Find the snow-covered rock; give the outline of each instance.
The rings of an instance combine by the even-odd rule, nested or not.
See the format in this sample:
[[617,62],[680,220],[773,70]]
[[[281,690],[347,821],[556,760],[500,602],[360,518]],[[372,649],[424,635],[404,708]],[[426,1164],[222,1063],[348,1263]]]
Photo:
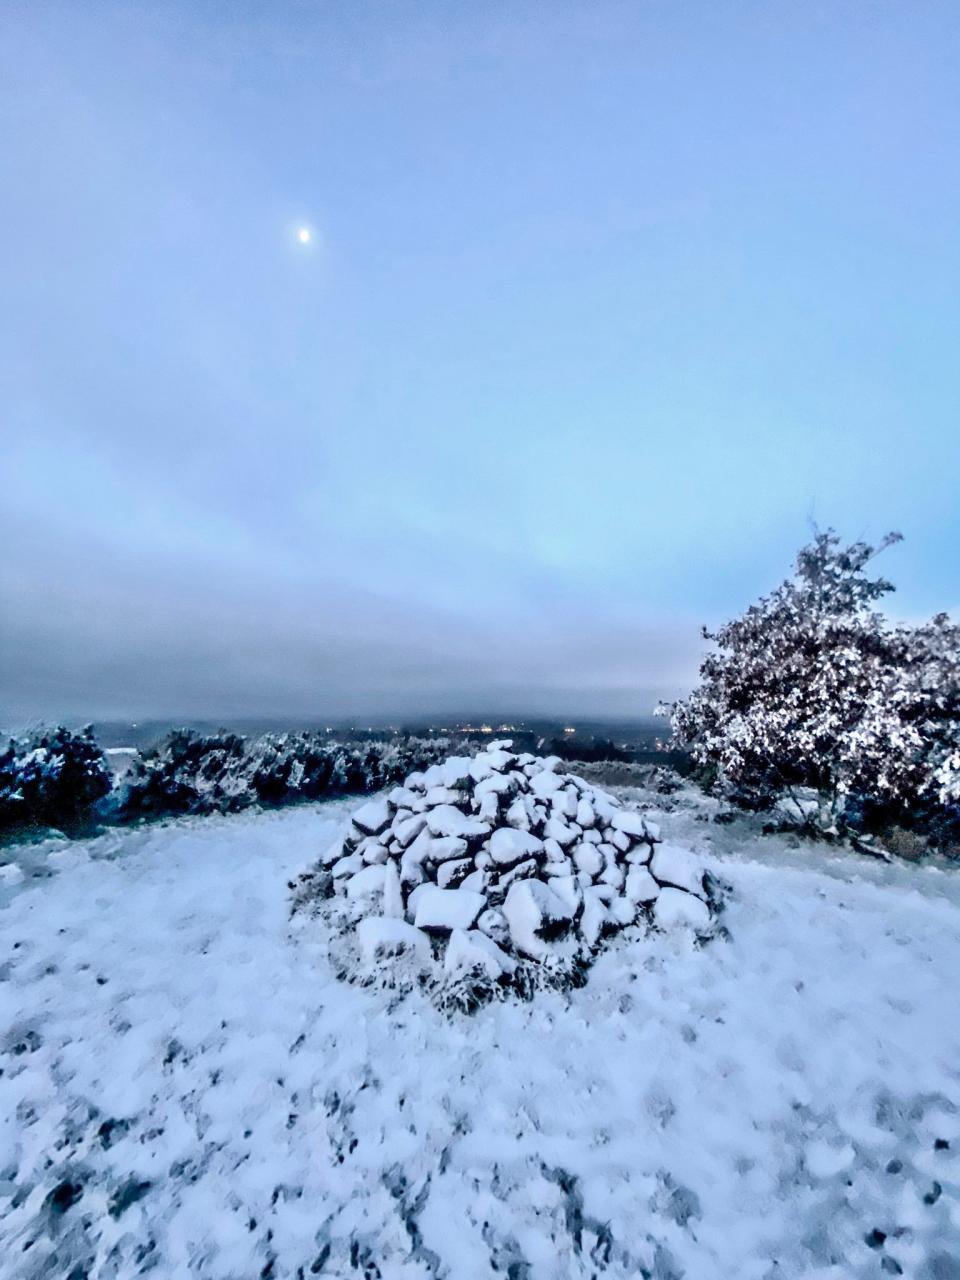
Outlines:
[[514,946],[520,952],[538,960],[546,953],[546,941],[543,934],[555,931],[573,919],[574,909],[544,881],[524,879],[511,885],[504,903],[503,910]]
[[424,886],[417,900],[415,922],[417,929],[451,931],[455,929],[469,929],[487,903],[484,894],[461,889],[445,889],[429,885]]
[[353,824],[362,832],[368,835],[378,835],[390,825],[393,815],[393,810],[388,799],[384,798],[369,801],[359,808],[353,815]]
[[532,834],[513,828],[500,828],[492,833],[489,844],[490,855],[495,863],[505,866],[511,866],[520,860],[540,853],[543,849],[543,842]]
[[654,878],[661,884],[683,889],[692,894],[703,897],[703,872],[696,858],[689,850],[670,844],[662,844],[655,849],[650,861],[650,870]]
[[373,894],[382,895],[386,871],[385,865],[368,865],[351,877],[347,883],[347,893],[349,897],[354,898],[366,897]]
[[489,827],[486,822],[467,816],[459,809],[448,803],[442,803],[427,813],[427,826],[434,836],[475,837],[489,834]]
[[516,962],[489,937],[481,931],[474,929],[467,930],[455,929],[451,934],[444,958],[444,967],[449,972],[468,972],[478,969],[487,973],[495,979],[512,974],[516,968]]
[[385,956],[395,956],[403,952],[410,952],[423,962],[428,962],[431,958],[429,940],[423,932],[402,920],[383,917],[368,917],[360,921],[357,932],[362,954],[367,963],[371,963]]
[[590,960],[602,936],[642,920],[666,930],[685,925],[699,935],[709,930],[711,915],[698,858],[682,846],[660,843],[657,826],[581,777],[563,772],[563,761],[515,755],[509,742],[494,742],[474,758],[454,757],[410,776],[386,795],[366,802],[354,815],[349,829],[320,861],[332,870],[334,892],[380,923],[358,935],[362,952],[389,955],[391,946],[421,952],[428,933],[448,975],[480,969],[496,981],[512,976],[517,963],[555,959],[561,967]]
[[687,926],[695,930],[705,930],[710,925],[710,915],[707,905],[700,899],[678,888],[666,887],[661,890],[654,903],[653,910],[655,922],[662,928],[671,929],[680,925]]

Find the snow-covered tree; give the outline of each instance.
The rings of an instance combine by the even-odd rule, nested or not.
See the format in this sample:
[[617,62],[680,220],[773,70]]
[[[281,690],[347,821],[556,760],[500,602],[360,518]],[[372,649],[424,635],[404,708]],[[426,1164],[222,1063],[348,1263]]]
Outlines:
[[714,634],[703,632],[716,646],[701,665],[702,683],[688,698],[670,707],[676,743],[689,749],[697,763],[715,766],[720,784],[731,796],[761,809],[784,797],[795,800],[798,815],[810,816],[810,808],[797,793],[811,787],[819,796],[818,812],[821,823],[892,820],[952,821],[952,806],[960,806],[960,628],[943,613],[921,627],[893,626],[875,605],[894,588],[886,579],[868,576],[867,567],[877,553],[900,539],[891,533],[876,548],[860,541],[844,547],[834,531],[825,531],[799,553],[795,575]]

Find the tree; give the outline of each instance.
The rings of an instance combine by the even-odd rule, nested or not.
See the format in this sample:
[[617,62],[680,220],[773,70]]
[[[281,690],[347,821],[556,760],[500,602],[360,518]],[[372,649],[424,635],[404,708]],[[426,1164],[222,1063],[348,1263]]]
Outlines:
[[921,627],[892,626],[875,604],[894,588],[886,579],[868,577],[867,566],[879,552],[901,539],[889,533],[876,548],[860,541],[845,547],[830,529],[798,553],[795,576],[715,633],[703,632],[717,647],[702,663],[700,688],[670,708],[675,741],[690,750],[697,763],[715,766],[720,786],[735,799],[757,808],[767,808],[783,796],[795,804],[798,816],[811,816],[798,790],[812,787],[819,795],[818,814],[828,828],[835,822],[953,821],[951,808],[960,801],[960,628],[943,613]]

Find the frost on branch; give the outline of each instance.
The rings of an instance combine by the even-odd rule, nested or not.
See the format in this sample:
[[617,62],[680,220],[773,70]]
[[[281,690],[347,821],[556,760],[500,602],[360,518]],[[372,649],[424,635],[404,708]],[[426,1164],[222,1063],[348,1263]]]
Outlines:
[[714,634],[704,633],[717,647],[702,663],[700,688],[671,708],[675,743],[690,749],[697,763],[715,768],[722,790],[754,808],[769,808],[777,801],[799,821],[828,829],[878,829],[900,821],[948,842],[960,827],[960,628],[943,613],[921,626],[892,625],[875,604],[894,587],[884,579],[868,577],[867,563],[900,536],[892,533],[876,549],[860,541],[844,548],[835,533],[827,530],[799,553],[794,577]]
[[524,990],[578,982],[605,935],[637,922],[706,936],[711,930],[713,909],[701,866],[690,851],[661,842],[658,826],[578,776],[561,772],[561,760],[513,753],[510,741],[495,742],[474,758],[452,757],[407,777],[403,784],[359,807],[347,829],[299,884],[300,905],[320,905],[335,917],[343,947],[342,968],[346,976],[397,983],[399,974],[417,975],[453,1002],[466,1006],[508,988]]

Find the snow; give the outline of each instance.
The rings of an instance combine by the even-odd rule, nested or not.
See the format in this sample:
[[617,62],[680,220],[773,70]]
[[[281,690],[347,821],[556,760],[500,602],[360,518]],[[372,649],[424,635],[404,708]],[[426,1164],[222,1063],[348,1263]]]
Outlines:
[[639,838],[645,837],[647,833],[643,818],[639,814],[629,811],[620,811],[614,815],[611,821],[611,825],[616,831],[621,832],[628,836],[633,836]]
[[689,894],[671,886],[661,890],[653,905],[654,919],[661,928],[668,929],[685,926],[697,931],[706,931],[710,923],[709,911],[705,903]]
[[540,932],[545,926],[572,918],[575,909],[548,885],[540,881],[524,879],[510,885],[503,907],[503,911],[514,946],[520,952],[537,960],[550,952]]
[[489,833],[489,827],[487,823],[464,815],[460,810],[449,804],[441,804],[427,813],[427,824],[431,833],[436,836],[468,837],[483,836]]
[[688,850],[673,844],[661,844],[656,847],[650,860],[650,870],[653,876],[659,883],[674,886],[685,890],[689,893],[702,896],[703,892],[702,881],[703,877],[702,868],[696,857]]
[[647,869],[643,867],[634,867],[627,873],[625,888],[625,895],[631,901],[636,903],[653,901],[657,898],[659,891],[659,886]]
[[486,899],[482,893],[461,889],[446,889],[426,884],[417,898],[415,917],[415,923],[418,929],[435,929],[447,931],[458,929],[464,930],[469,929],[486,905]]
[[[12,1280],[123,1280],[143,1274],[175,1280],[298,1280],[298,1275],[419,1280],[429,1277],[633,1280],[645,1272],[658,1280],[866,1280],[900,1272],[917,1280],[954,1278],[960,1258],[960,994],[960,879],[955,872],[882,863],[808,843],[799,848],[666,812],[661,826],[732,887],[722,919],[729,936],[698,948],[685,929],[665,935],[630,928],[609,940],[581,988],[486,1004],[471,1016],[445,1014],[416,986],[405,993],[341,982],[334,960],[337,942],[321,916],[291,912],[287,883],[333,840],[348,807],[339,802],[267,813],[183,820],[76,842],[4,850],[25,880],[0,880],[2,1035],[0,1039],[0,1273]],[[366,918],[356,926],[371,962],[390,949],[429,962],[429,940],[404,920]],[[48,1198],[67,1182],[80,1190],[73,1206],[53,1213]],[[52,848],[77,855],[47,866]]]
[[382,898],[386,874],[386,867],[382,865],[369,865],[352,876],[347,883],[347,895],[352,898],[358,898],[374,894]]
[[484,933],[476,929],[465,930],[454,929],[444,956],[444,967],[451,972],[468,972],[479,969],[495,979],[515,971],[516,963]]
[[362,952],[367,963],[374,964],[385,955],[395,955],[406,952],[413,953],[422,963],[430,960],[429,939],[419,930],[401,919],[386,917],[367,917],[358,924],[358,934]]
[[371,835],[377,835],[383,831],[389,826],[392,819],[393,813],[388,802],[385,798],[378,798],[368,802],[360,807],[353,815],[353,823],[363,831]]
[[503,865],[510,865],[525,857],[540,853],[543,848],[543,841],[529,833],[515,828],[499,828],[492,833],[489,844],[489,851],[494,862]]

